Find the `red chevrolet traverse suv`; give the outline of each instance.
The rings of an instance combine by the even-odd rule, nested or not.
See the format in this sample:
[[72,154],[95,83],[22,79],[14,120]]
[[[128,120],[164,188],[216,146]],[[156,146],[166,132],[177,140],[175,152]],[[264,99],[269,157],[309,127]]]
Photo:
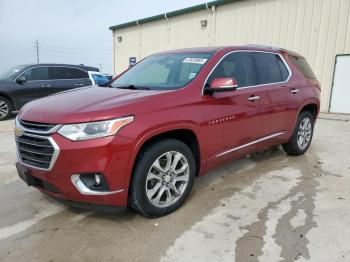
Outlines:
[[191,192],[194,178],[221,164],[276,144],[281,144],[285,152],[291,155],[300,155],[306,152],[311,142],[314,125],[320,106],[320,86],[306,60],[298,54],[284,49],[258,46],[237,46],[233,47],[215,47],[188,49],[165,52],[149,56],[119,76],[107,88],[87,87],[61,93],[31,102],[24,106],[17,117],[15,130],[18,159],[17,167],[20,177],[29,185],[74,206],[94,208],[112,211],[129,205],[142,215],[149,217],[159,217],[174,211],[182,205]]

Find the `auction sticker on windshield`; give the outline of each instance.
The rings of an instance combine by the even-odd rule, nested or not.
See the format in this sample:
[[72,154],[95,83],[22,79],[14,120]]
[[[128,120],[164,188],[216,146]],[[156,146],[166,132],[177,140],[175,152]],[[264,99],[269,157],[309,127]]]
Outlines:
[[183,63],[187,63],[200,64],[204,64],[207,60],[208,59],[200,58],[185,58],[183,61]]

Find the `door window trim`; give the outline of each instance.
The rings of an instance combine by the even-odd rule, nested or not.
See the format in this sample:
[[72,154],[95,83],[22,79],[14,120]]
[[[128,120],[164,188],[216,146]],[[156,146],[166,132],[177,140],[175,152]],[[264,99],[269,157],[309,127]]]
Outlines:
[[[277,55],[279,56],[286,67],[289,73],[289,74],[288,78],[284,81],[267,83],[263,84],[260,84],[242,87],[238,87],[237,90],[243,89],[252,88],[274,84],[280,84],[285,83],[289,81],[293,74],[288,64],[285,59],[281,54],[277,52],[250,50],[236,50],[228,52],[226,54],[222,56],[212,69],[206,78],[203,85],[202,90],[202,95],[204,95],[204,92],[205,86],[209,78],[212,74],[213,72],[225,57],[233,53],[240,53],[238,52],[245,53],[264,53]],[[255,65],[255,64],[253,64],[254,69],[256,72]]]
[[18,78],[23,74],[29,70],[36,68],[47,67],[47,68],[52,67],[59,67],[66,68],[77,69],[84,72],[88,74],[88,77],[84,78],[65,79],[56,79],[38,80],[28,80],[27,82],[45,81],[49,81],[66,80],[77,80],[86,79],[90,79],[89,77],[89,73],[83,69],[75,67],[67,66],[57,66],[52,65],[48,66],[34,66],[26,69],[13,80],[15,84],[17,79]]

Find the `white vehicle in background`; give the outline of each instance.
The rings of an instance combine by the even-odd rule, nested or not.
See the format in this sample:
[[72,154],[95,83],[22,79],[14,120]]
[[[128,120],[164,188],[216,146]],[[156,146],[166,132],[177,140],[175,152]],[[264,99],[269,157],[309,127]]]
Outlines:
[[93,85],[98,85],[106,83],[110,81],[107,77],[99,72],[93,71],[88,71],[89,77]]
[[103,76],[104,76],[110,80],[114,79],[113,78],[113,75],[109,74],[103,74]]

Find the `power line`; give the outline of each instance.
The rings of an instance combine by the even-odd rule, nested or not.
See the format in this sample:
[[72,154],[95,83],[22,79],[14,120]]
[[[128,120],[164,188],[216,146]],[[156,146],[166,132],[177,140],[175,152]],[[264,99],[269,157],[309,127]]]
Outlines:
[[111,60],[111,55],[106,55],[88,54],[74,54],[56,53],[48,52],[44,50],[41,50],[41,55],[44,54],[47,56],[53,56],[67,58],[78,58],[82,57],[83,58],[89,58],[106,59]]
[[76,53],[91,54],[89,53],[96,54],[110,54],[112,53],[112,49],[97,49],[93,50],[81,49],[72,50],[48,48],[45,45],[45,47],[41,49],[44,50],[48,52],[63,53],[69,54]]
[[105,50],[109,49],[108,50],[112,49],[112,45],[108,46],[90,47],[82,46],[84,47],[67,47],[46,45],[45,46],[46,49],[50,49],[63,51],[74,51],[78,50],[89,51],[93,50],[94,51]]
[[70,47],[59,47],[47,46],[43,47],[39,45],[39,41],[37,38],[34,43],[34,48],[36,53],[37,59],[37,63],[39,63],[40,59],[46,61],[50,60],[54,60],[64,61],[64,63],[75,61],[79,61],[79,65],[83,60],[89,64],[98,64],[101,72],[105,69],[109,70],[112,66],[111,56],[112,50],[107,50],[110,48],[92,47],[84,47],[80,48]]

